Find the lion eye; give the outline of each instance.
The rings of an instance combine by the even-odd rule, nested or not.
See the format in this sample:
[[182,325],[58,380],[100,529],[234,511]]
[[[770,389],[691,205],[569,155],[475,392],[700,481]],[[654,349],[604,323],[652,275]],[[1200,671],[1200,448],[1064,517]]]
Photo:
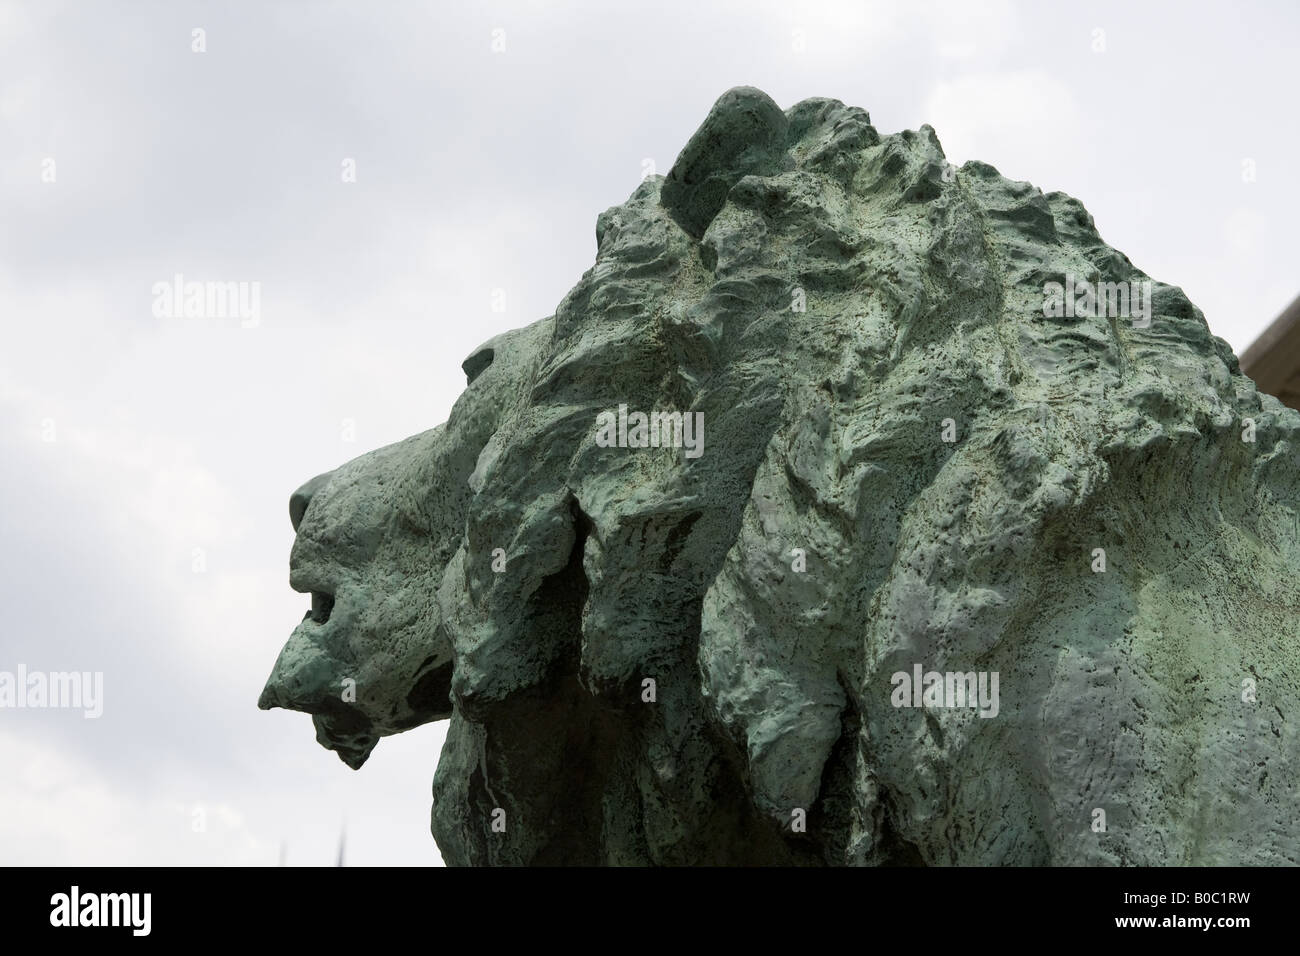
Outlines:
[[466,386],[470,384],[487,368],[491,365],[495,357],[493,348],[480,348],[466,359],[462,364],[462,368],[467,377]]

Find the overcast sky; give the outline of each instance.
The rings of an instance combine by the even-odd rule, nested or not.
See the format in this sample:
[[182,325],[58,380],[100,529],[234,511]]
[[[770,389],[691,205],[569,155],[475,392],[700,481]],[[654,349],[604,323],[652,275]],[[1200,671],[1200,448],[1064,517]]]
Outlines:
[[[600,3],[0,2],[0,661],[0,671],[103,671],[104,716],[90,721],[77,712],[0,709],[0,864],[276,864],[332,864],[344,824],[350,864],[438,863],[428,828],[431,781],[445,723],[384,740],[360,773],[315,744],[309,716],[255,708],[277,652],[309,604],[288,588],[288,494],[306,478],[443,421],[465,380],[459,362],[483,339],[549,314],[594,259],[596,215],[627,198],[649,166],[663,174],[720,93],[735,85],[758,85],[784,107],[816,95],[866,108],[882,134],[931,123],[951,160],[984,159],[1005,175],[1080,198],[1105,239],[1155,278],[1182,287],[1239,354],[1300,290],[1300,128],[1295,105],[1300,8],[1292,4],[702,2]],[[259,322],[156,316],[153,287],[179,273],[189,280],[261,283]]]

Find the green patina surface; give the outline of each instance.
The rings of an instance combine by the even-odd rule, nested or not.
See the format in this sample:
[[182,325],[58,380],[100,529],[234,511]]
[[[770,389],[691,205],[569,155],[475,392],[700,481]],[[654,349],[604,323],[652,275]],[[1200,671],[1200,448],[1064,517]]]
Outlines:
[[[445,425],[361,457],[304,487],[295,498],[291,583],[314,601],[277,662],[260,703],[312,712],[319,741],[358,768],[382,736],[443,717],[452,721],[434,781],[433,831],[447,863],[1272,864],[1300,862],[1296,790],[1300,680],[1297,413],[1258,391],[1180,289],[1150,279],[1102,240],[1079,201],[1006,179],[982,162],[950,167],[931,128],[880,136],[863,110],[816,98],[783,111],[760,91],[740,87],[720,98],[667,177],[652,177],[597,220],[597,260],[549,318],[489,342],[464,363],[471,380]],[[597,443],[597,420],[618,409],[702,413],[703,453]],[[895,706],[893,675],[922,670],[999,675],[996,716],[972,707]],[[1082,279],[1149,285],[1149,321],[1044,308],[1046,290]]]

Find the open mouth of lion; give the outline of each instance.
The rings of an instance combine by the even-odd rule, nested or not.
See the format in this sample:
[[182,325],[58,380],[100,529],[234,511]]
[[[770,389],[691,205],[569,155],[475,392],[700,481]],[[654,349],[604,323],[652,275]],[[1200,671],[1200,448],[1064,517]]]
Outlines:
[[304,616],[304,622],[309,619],[317,624],[324,624],[328,622],[332,613],[335,601],[335,595],[322,591],[311,590],[311,606]]
[[[347,765],[356,770],[364,763],[379,739],[370,721],[358,708],[344,700],[332,685],[316,684],[309,679],[304,681],[296,680],[293,669],[283,674],[274,675],[263,690],[258,703],[261,709],[282,708],[311,714],[316,729],[317,739],[322,746],[337,753]],[[335,605],[336,595],[326,590],[310,589],[311,604],[295,633],[301,634],[304,627],[312,628],[324,625],[330,621]],[[315,645],[315,640],[307,638],[309,643]]]

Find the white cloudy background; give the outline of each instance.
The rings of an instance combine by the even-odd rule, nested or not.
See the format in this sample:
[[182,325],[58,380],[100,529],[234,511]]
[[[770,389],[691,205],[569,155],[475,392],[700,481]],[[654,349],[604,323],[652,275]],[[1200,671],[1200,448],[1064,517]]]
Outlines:
[[[288,494],[306,478],[442,421],[463,384],[460,362],[482,339],[549,314],[593,259],[595,216],[633,191],[649,158],[663,174],[718,95],[733,85],[758,85],[786,107],[807,96],[831,96],[868,109],[882,133],[931,123],[953,162],[979,157],[1011,177],[1081,198],[1106,239],[1154,277],[1180,285],[1239,353],[1300,290],[1300,132],[1295,103],[1300,9],[1290,4],[674,2],[655,3],[67,2],[0,3],[0,669],[103,671],[105,715],[0,709],[0,864],[108,864],[332,864],[344,825],[349,864],[432,864],[440,859],[428,832],[429,788],[444,728],[435,724],[383,742],[359,774],[316,745],[308,716],[254,707],[264,678],[309,599],[288,589]],[[153,317],[151,286],[180,272],[190,279],[261,282],[261,324]],[[341,182],[343,159],[356,159],[357,182]],[[206,53],[191,52],[193,28],[206,30]],[[505,313],[492,311],[492,289],[505,289]],[[44,160],[55,160],[56,182],[41,181]],[[206,573],[193,573],[194,548],[205,553]]]

